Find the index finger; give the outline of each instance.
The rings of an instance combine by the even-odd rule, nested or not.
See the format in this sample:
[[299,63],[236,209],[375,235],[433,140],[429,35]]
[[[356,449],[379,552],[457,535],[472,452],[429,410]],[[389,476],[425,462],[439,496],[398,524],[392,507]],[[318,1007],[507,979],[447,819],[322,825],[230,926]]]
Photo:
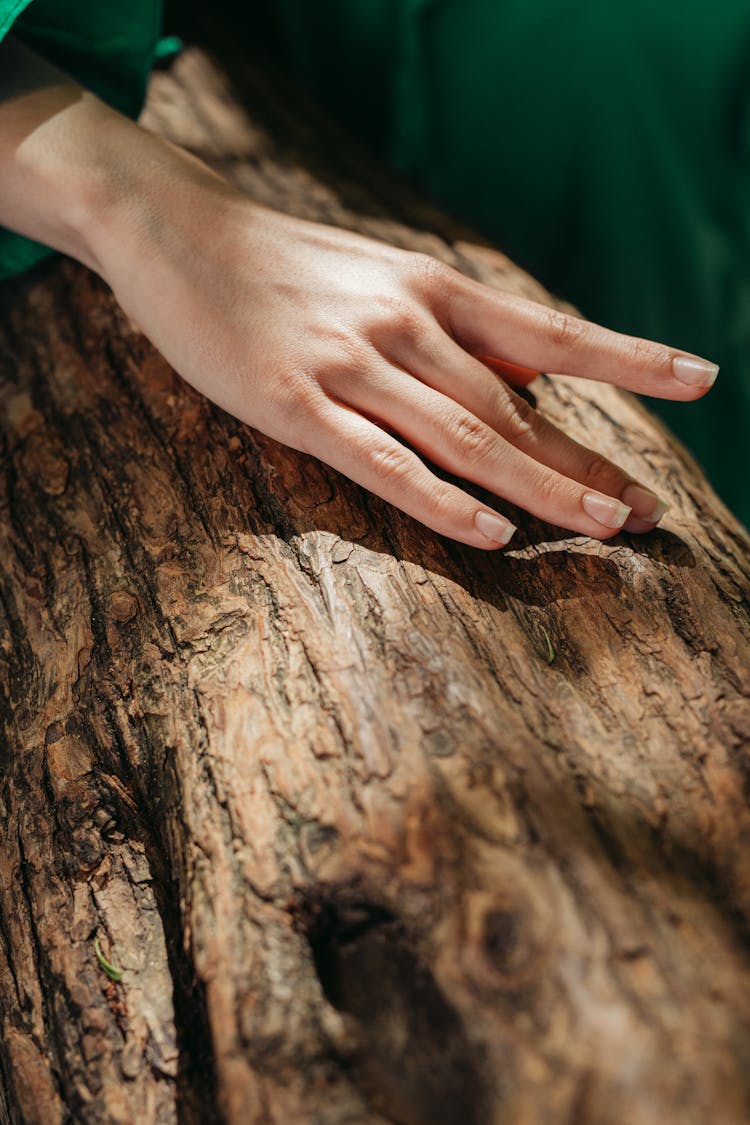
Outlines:
[[490,288],[448,268],[445,275],[446,284],[435,287],[430,295],[432,308],[445,327],[465,350],[476,356],[485,354],[529,368],[602,381],[655,397],[691,402],[706,393],[713,384],[719,371],[718,365],[699,357],[657,342],[616,332],[584,319],[532,301]]

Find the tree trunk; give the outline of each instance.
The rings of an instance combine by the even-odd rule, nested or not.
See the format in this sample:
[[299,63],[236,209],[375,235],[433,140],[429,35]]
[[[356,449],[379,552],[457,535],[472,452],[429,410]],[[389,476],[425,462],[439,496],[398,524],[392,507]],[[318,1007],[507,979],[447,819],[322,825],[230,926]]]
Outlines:
[[[509,550],[490,554],[443,539],[325,466],[237,422],[183,383],[119,310],[105,284],[78,264],[60,260],[2,288],[0,339],[0,700],[3,714],[0,875],[0,1120],[45,1125],[63,1122],[398,1123],[402,1125],[652,1125],[750,1122],[750,641],[748,540],[682,448],[634,397],[601,384],[542,376],[533,393],[546,416],[665,494],[672,506],[659,531],[601,541],[570,535],[511,509],[520,528]],[[152,81],[146,124],[200,153],[263,203],[426,250],[486,282],[552,302],[530,278],[369,165],[278,85],[246,67],[238,101],[221,70],[194,48]]]

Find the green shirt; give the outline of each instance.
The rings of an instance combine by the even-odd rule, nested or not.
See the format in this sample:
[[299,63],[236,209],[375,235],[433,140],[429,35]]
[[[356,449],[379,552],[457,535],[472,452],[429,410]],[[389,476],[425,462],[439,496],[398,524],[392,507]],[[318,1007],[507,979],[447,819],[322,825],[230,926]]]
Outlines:
[[[161,0],[6,0],[0,0],[0,40],[11,30],[30,47],[122,113],[136,119],[142,108],[148,76],[157,54],[161,24]],[[0,228],[0,279],[19,273],[52,252],[48,247]]]

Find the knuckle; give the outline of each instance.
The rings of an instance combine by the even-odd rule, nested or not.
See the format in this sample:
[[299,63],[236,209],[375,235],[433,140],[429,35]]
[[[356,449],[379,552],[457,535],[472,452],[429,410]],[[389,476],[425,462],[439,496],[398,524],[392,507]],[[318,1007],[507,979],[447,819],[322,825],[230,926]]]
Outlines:
[[338,397],[345,395],[355,382],[364,365],[354,357],[350,358],[340,356],[335,359],[323,364],[317,376],[317,382],[325,391]]
[[453,272],[449,266],[440,260],[428,254],[413,254],[411,265],[413,278],[421,288],[432,290],[446,285],[451,281]]
[[359,334],[349,325],[327,325],[321,339],[320,361],[322,369],[341,365],[358,366],[364,361],[367,355],[367,347],[365,342]]
[[412,455],[400,446],[383,443],[371,444],[368,453],[368,458],[378,477],[383,482],[401,482],[410,477],[414,468]]
[[426,491],[421,499],[423,517],[437,530],[447,521],[451,519],[455,505],[453,498],[447,486],[438,481],[434,486]]
[[311,376],[308,372],[292,367],[283,366],[277,369],[267,384],[273,387],[273,396],[278,409],[284,412],[295,409],[297,403],[308,396],[312,397]]
[[372,349],[354,330],[345,326],[330,326],[325,329],[325,334],[311,350],[307,362],[309,370],[307,381],[313,388],[317,385],[330,393],[338,394],[343,392],[364,372],[372,369],[373,354]]
[[366,325],[366,335],[373,340],[385,335],[392,336],[396,334],[411,341],[415,341],[421,338],[425,331],[422,317],[418,309],[406,300],[398,297],[384,297],[377,302],[377,309]]
[[627,343],[627,355],[631,362],[636,366],[649,366],[653,361],[653,345],[649,345],[643,338],[633,337]]
[[590,331],[590,326],[588,322],[555,309],[546,309],[544,316],[543,329],[546,339],[555,346],[563,350],[568,350],[582,343],[587,337]]
[[646,369],[655,373],[671,373],[672,355],[669,350],[655,343],[639,337],[631,337],[627,344],[627,357],[632,365],[637,368]]
[[536,413],[533,408],[522,396],[511,394],[505,396],[501,404],[501,413],[503,432],[509,441],[520,441],[533,431]]
[[475,463],[483,461],[494,452],[497,446],[497,435],[484,422],[470,414],[461,412],[451,421],[450,430],[454,442],[463,460],[469,463]]
[[559,477],[551,471],[540,473],[540,474],[535,484],[534,493],[539,506],[546,509],[553,505],[558,506],[560,501],[565,499]]
[[310,432],[310,422],[321,414],[323,393],[312,374],[291,369],[279,373],[274,381],[274,413],[298,449],[307,453],[307,436]]
[[608,491],[614,481],[619,481],[619,474],[615,467],[601,455],[596,453],[590,453],[583,466],[583,480],[589,485],[593,485],[603,491]]

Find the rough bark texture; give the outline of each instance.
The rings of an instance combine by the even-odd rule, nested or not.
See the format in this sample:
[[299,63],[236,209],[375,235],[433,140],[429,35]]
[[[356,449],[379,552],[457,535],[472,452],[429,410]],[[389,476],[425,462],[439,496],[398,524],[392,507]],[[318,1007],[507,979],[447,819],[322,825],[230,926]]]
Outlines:
[[[405,1125],[734,1123],[750,1121],[750,641],[748,539],[708,487],[693,462],[634,398],[602,385],[543,377],[534,393],[546,414],[668,495],[672,510],[656,533],[601,542],[571,535],[509,510],[522,526],[510,550],[488,554],[440,538],[321,464],[238,423],[185,385],[119,311],[105,285],[79,265],[62,260],[2,289],[0,339],[0,701],[3,717],[0,872],[0,1120],[45,1125],[63,1122],[399,1123]],[[531,279],[362,163],[269,83],[245,70],[241,110],[222,73],[194,48],[152,83],[146,123],[203,154],[261,201],[430,251],[485,281],[547,299]],[[123,979],[110,981],[93,951],[94,936]]]

